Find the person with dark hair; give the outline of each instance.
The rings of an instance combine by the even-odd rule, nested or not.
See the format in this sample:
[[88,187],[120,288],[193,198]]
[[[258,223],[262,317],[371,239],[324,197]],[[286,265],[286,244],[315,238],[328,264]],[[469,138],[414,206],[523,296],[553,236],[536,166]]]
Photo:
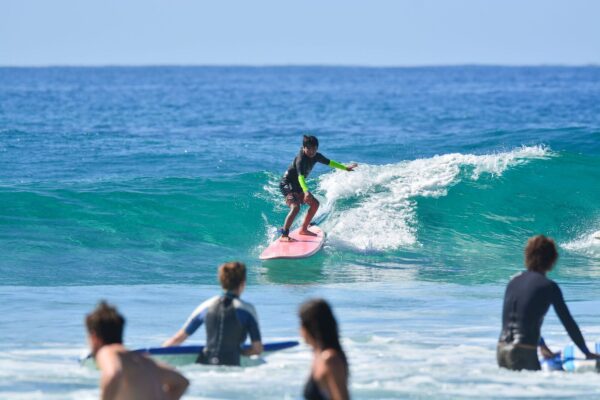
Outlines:
[[282,241],[288,241],[292,240],[289,236],[289,231],[292,224],[299,211],[302,204],[308,204],[309,208],[299,233],[302,235],[317,236],[308,229],[312,219],[318,210],[319,204],[318,200],[313,197],[306,183],[306,179],[317,162],[327,165],[331,167],[347,171],[353,171],[358,165],[354,163],[348,166],[343,165],[327,158],[317,151],[319,144],[318,139],[314,136],[304,135],[302,147],[286,171],[280,183],[280,189],[290,210],[285,220],[283,228],[279,230]]
[[85,319],[88,335],[88,341],[97,365],[101,372],[101,399],[105,400],[114,399],[141,399],[158,400],[179,399],[189,386],[189,381],[182,375],[170,368],[156,362],[140,353],[127,351],[122,342],[122,337],[125,320],[114,307],[102,301],[93,312],[87,315]]
[[497,349],[497,361],[499,366],[505,368],[513,370],[541,370],[537,352],[538,345],[544,357],[550,358],[554,356],[541,337],[541,328],[544,318],[551,304],[573,341],[585,355],[589,359],[596,359],[600,357],[589,351],[578,327],[565,303],[561,290],[555,282],[547,278],[546,274],[552,269],[558,257],[558,253],[554,241],[542,235],[538,235],[529,239],[525,249],[525,263],[527,270],[513,277],[507,286],[505,294],[502,315],[502,328]]
[[349,399],[348,384],[349,369],[347,359],[340,343],[337,322],[329,305],[324,299],[315,299],[305,302],[301,307],[299,313],[301,324],[301,334],[307,344],[313,348],[314,356],[310,375],[304,389],[304,397],[309,400],[342,400]]
[[[172,337],[163,343],[163,346],[173,346],[181,344],[205,322],[206,328],[206,345],[203,351],[199,356],[197,362],[205,364],[240,366],[240,355],[259,355],[263,350],[257,315],[254,307],[249,303],[242,301],[240,297],[245,288],[246,282],[246,269],[245,264],[238,262],[229,262],[219,266],[218,275],[224,293],[213,297],[199,305],[192,313],[181,329]],[[242,350],[241,346],[249,334],[252,346],[247,350]]]

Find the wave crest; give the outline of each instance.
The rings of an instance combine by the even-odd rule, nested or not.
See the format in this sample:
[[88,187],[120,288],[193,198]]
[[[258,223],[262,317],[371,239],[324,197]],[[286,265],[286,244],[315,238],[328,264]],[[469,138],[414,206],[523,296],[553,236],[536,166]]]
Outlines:
[[[385,165],[361,165],[355,172],[349,173],[336,171],[320,177],[319,188],[326,198],[325,210],[329,210],[329,216],[323,224],[328,233],[329,239],[362,251],[374,250],[379,251],[397,249],[401,247],[418,245],[416,226],[416,197],[438,197],[445,196],[449,188],[464,179],[478,180],[483,173],[499,177],[506,169],[533,160],[550,156],[550,150],[543,146],[524,146],[511,151],[482,155],[454,153]],[[335,206],[346,199],[357,199],[350,209]]]

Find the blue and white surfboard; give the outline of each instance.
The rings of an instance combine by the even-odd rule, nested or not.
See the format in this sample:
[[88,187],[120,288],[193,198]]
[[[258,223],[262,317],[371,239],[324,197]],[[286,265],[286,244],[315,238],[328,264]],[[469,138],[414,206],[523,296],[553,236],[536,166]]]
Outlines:
[[[552,359],[539,359],[543,370],[548,371],[586,372],[593,371],[600,372],[600,364],[595,360],[587,360],[584,354],[574,344],[566,345],[561,354]],[[589,346],[587,347],[595,349],[596,354],[600,352],[600,341],[593,346]]]
[[[132,351],[148,354],[154,359],[168,364],[174,366],[182,366],[196,363],[199,354],[205,347],[201,345],[191,345],[188,346],[154,347],[136,349]],[[297,346],[300,343],[296,341],[284,341],[280,342],[274,342],[263,344],[263,353],[259,356],[241,356],[241,366],[244,367],[259,365],[265,363],[263,358],[274,352],[279,351]],[[79,360],[81,365],[95,368],[95,361],[91,354]],[[250,348],[250,345],[245,345],[241,348],[246,349]]]

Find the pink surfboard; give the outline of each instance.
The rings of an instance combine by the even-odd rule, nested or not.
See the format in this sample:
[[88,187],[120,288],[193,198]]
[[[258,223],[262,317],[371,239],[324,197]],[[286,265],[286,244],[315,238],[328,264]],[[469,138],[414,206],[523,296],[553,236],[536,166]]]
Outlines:
[[310,226],[308,230],[318,235],[317,236],[299,235],[300,228],[290,232],[290,238],[295,239],[289,242],[285,241],[280,241],[279,237],[266,248],[259,257],[261,260],[265,260],[281,258],[303,258],[308,257],[314,254],[323,246],[324,240],[324,233],[318,226]]

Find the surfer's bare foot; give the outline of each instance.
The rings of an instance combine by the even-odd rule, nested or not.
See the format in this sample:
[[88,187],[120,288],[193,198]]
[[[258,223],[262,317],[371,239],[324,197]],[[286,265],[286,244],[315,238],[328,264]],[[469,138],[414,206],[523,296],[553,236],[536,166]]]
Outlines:
[[316,236],[318,235],[308,230],[302,230],[298,232],[300,233],[298,234],[303,235],[312,236]]
[[290,242],[294,241],[294,239],[288,236],[281,236],[279,240],[282,242]]

